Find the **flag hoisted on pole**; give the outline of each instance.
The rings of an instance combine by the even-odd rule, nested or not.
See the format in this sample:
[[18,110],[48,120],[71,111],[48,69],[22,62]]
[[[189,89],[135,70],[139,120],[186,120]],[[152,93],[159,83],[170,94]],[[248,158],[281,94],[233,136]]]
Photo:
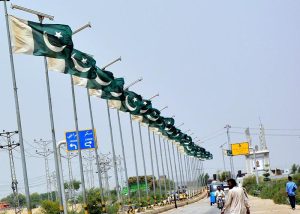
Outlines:
[[[101,195],[101,205],[102,209],[101,209],[105,214],[106,212],[105,199],[103,189],[103,185],[101,176],[101,172],[99,159],[98,148],[99,148],[97,136],[95,138],[96,147],[95,145],[95,151],[94,149],[96,160],[96,164],[98,173],[98,179],[99,185],[101,192],[100,197]],[[90,96],[89,94],[89,90],[87,87],[87,92],[88,104],[89,108],[90,118],[92,129],[93,130],[95,130],[94,124],[93,113],[92,109]],[[90,22],[88,25],[83,26],[80,30],[84,29],[86,27],[91,27],[91,26]],[[118,61],[122,58],[118,58],[120,59],[113,61],[116,62]],[[110,65],[112,64],[111,62]],[[106,65],[105,67],[107,67]],[[102,69],[104,69],[103,67]]]
[[48,57],[64,59],[69,58],[73,49],[72,34],[71,28],[67,25],[57,24],[43,24],[25,20],[9,15],[9,22],[11,27],[10,31],[12,36],[11,38],[12,46],[13,53],[20,53],[38,56],[44,56]]
[[80,143],[79,132],[78,121],[76,104],[75,93],[73,81],[71,74],[70,76],[71,85],[72,99],[73,107],[74,119],[76,134],[76,136],[78,144],[78,152],[79,164],[80,174],[82,189],[83,203],[84,213],[87,214],[88,214],[87,203],[86,192],[84,175],[83,168],[82,156]]

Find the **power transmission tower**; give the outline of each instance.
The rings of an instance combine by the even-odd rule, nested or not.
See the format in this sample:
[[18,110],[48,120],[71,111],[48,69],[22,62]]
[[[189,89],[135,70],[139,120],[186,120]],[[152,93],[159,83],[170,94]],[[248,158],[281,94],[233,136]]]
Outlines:
[[86,176],[87,174],[87,187],[88,185],[90,189],[94,187],[94,174],[93,161],[95,161],[95,156],[93,155],[91,150],[89,150],[88,153],[88,155],[84,155],[83,158],[84,159],[86,160],[85,171]]
[[265,130],[263,125],[260,120],[260,127],[259,125],[260,129],[259,137],[260,143],[260,150],[267,150],[267,148],[265,136]]
[[58,190],[57,186],[56,173],[54,170],[51,175],[50,173],[50,179],[52,184],[53,182],[53,186],[55,195],[55,201],[59,200],[58,199]]
[[122,167],[122,163],[123,159],[120,155],[116,157],[117,161],[117,169],[119,173],[120,177],[120,186],[121,190],[122,190],[125,184],[124,178],[123,176],[124,168]]
[[10,169],[11,177],[12,183],[11,181],[11,186],[13,193],[13,197],[15,214],[18,214],[22,212],[22,208],[20,206],[19,199],[18,186],[18,182],[16,176],[14,160],[13,152],[14,151],[12,150],[21,145],[19,143],[15,143],[11,141],[11,137],[16,134],[18,133],[18,131],[6,132],[4,129],[3,131],[0,135],[1,136],[5,138],[6,138],[7,145],[2,145],[1,144],[0,149],[4,149],[8,150],[9,155]]
[[103,179],[105,182],[105,191],[107,195],[108,198],[110,198],[110,194],[109,179],[110,178],[108,174],[108,172],[111,168],[112,167],[111,162],[112,164],[112,158],[108,156],[112,155],[110,153],[108,154],[100,154],[99,156],[100,172],[96,172],[99,173],[101,173],[101,177],[102,175],[103,177],[102,181]]
[[52,193],[51,182],[51,178],[49,164],[48,157],[53,153],[48,147],[48,146],[53,143],[51,141],[47,141],[40,139],[39,141],[35,140],[33,141],[42,149],[40,150],[36,150],[36,154],[41,156],[44,158],[45,168],[45,172],[47,188],[48,200],[53,200]]

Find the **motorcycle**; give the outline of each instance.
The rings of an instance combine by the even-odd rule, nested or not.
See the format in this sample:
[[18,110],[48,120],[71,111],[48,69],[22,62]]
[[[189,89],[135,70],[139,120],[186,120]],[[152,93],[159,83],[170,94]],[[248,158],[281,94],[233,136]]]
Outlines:
[[220,197],[218,197],[217,200],[217,206],[219,209],[223,209],[224,205],[224,198]]

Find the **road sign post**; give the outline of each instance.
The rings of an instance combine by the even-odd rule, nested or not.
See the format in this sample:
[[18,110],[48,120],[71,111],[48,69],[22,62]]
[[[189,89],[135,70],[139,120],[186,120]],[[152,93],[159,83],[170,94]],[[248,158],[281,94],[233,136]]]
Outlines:
[[[86,130],[80,130],[79,132],[80,146],[81,150],[88,149],[94,149],[95,147],[95,131],[91,130],[93,129],[88,129]],[[78,150],[78,146],[77,137],[76,131],[70,131],[65,133],[65,137],[67,145],[67,150],[70,151],[76,151]]]
[[249,143],[247,142],[243,142],[241,143],[231,144],[231,146],[232,156],[243,155],[248,155],[249,153]]

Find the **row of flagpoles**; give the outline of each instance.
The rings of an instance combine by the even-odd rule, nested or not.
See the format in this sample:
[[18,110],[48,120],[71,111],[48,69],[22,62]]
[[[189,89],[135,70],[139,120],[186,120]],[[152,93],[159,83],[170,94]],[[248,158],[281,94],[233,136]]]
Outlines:
[[[141,80],[141,79],[124,88],[124,78],[115,78],[112,72],[107,71],[106,68],[120,59],[120,58],[103,68],[96,67],[96,60],[90,55],[75,49],[71,36],[89,26],[89,25],[84,26],[76,31],[72,31],[69,26],[60,24],[43,24],[44,17],[51,20],[55,17],[18,6],[13,5],[13,8],[19,9],[37,15],[39,19],[39,23],[20,19],[14,16],[8,15],[7,10],[6,0],[4,0],[4,5],[7,29],[12,77],[13,84],[21,154],[27,206],[28,213],[31,213],[31,206],[24,148],[22,126],[19,106],[18,95],[15,73],[13,53],[20,53],[38,56],[42,56],[44,59],[50,122],[51,122],[51,129],[55,163],[56,177],[61,213],[67,213],[67,209],[66,205],[63,201],[63,182],[59,173],[59,162],[53,115],[50,85],[48,71],[51,70],[70,75],[75,129],[77,134],[79,165],[82,188],[83,202],[84,213],[88,213],[85,183],[84,177],[80,144],[75,92],[74,85],[85,87],[87,92],[91,124],[92,130],[95,130],[90,96],[95,96],[106,100],[109,123],[113,164],[118,201],[121,201],[119,186],[114,139],[110,114],[110,109],[117,109],[118,123],[121,140],[122,154],[124,158],[125,174],[129,193],[128,196],[130,201],[130,188],[128,182],[127,166],[125,156],[123,136],[120,119],[119,111],[125,112],[129,113],[130,124],[136,175],[138,188],[139,188],[139,179],[138,172],[135,140],[133,130],[133,120],[138,122],[140,142],[142,150],[143,162],[143,168],[145,176],[145,181],[147,181],[146,170],[141,129],[141,125],[147,126],[148,133],[154,196],[156,193],[156,188],[154,180],[153,151],[151,145],[151,130],[152,134],[153,144],[157,145],[155,134],[158,135],[160,153],[162,158],[162,140],[167,157],[166,142],[170,142],[177,146],[179,152],[178,159],[179,168],[183,169],[183,164],[180,153],[185,154],[184,159],[189,156],[199,160],[212,159],[212,154],[193,142],[192,137],[180,130],[179,126],[175,127],[175,121],[173,117],[168,118],[161,116],[161,110],[152,107],[151,101],[155,96],[149,99],[144,99],[141,95],[129,90],[130,87]],[[99,156],[97,142],[96,143],[95,153],[97,164],[97,170],[100,172]],[[158,155],[156,147],[154,145],[154,151],[155,159],[158,160]],[[171,164],[171,156],[169,144],[167,146],[170,164]],[[102,189],[101,175],[98,173],[99,186]],[[103,206],[105,209],[103,190],[101,196]],[[160,175],[158,163],[156,160],[157,175]],[[162,189],[161,184],[159,182],[159,191],[161,195]],[[173,155],[175,163],[175,151],[173,146]],[[148,187],[146,187],[147,198],[149,196]],[[164,166],[162,166],[163,174],[165,176]],[[175,172],[177,182],[180,181]],[[177,171],[176,164],[174,166],[176,173]],[[139,199],[141,197],[138,190]],[[186,167],[187,162],[183,163]],[[164,186],[166,192],[166,183]]]

